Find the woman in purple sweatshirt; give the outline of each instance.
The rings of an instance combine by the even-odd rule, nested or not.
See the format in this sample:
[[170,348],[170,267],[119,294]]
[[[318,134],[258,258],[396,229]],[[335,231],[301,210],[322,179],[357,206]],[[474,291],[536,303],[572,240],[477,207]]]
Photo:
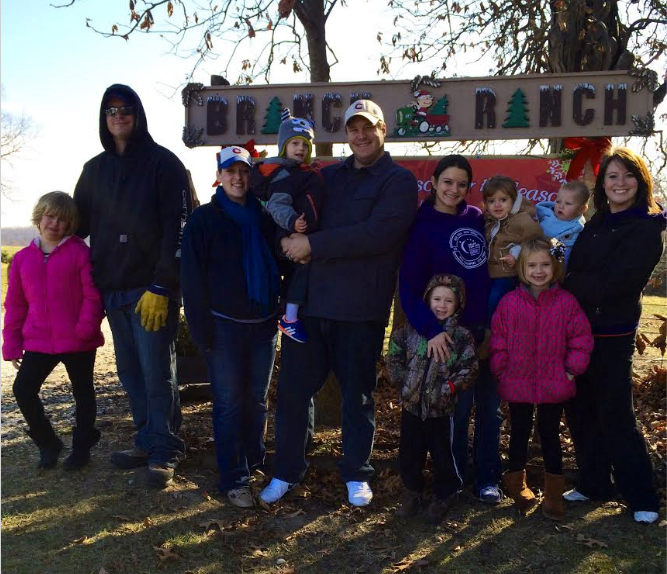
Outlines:
[[[433,275],[448,273],[463,278],[468,296],[468,303],[460,319],[461,324],[472,332],[478,345],[482,343],[487,325],[487,302],[490,283],[487,266],[487,248],[484,232],[484,217],[479,209],[466,203],[465,198],[471,188],[473,176],[469,162],[461,155],[447,155],[440,160],[431,179],[432,187],[431,196],[420,206],[404,250],[399,279],[399,292],[402,305],[411,326],[428,340],[428,355],[442,362],[448,353],[451,342],[422,298],[426,284]],[[500,400],[488,367],[488,360],[481,360],[480,375],[474,387],[460,393],[455,409],[453,447],[456,463],[463,474],[467,466],[468,424],[473,402],[476,406],[475,434],[473,448],[473,462],[475,469],[475,488],[480,501],[498,503],[503,497],[498,486],[501,470],[499,451],[499,432],[501,420],[498,409]]]

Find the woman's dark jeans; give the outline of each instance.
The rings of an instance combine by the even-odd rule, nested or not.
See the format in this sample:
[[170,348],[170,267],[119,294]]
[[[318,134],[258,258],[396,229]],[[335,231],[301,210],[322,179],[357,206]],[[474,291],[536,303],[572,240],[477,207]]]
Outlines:
[[267,418],[267,394],[274,362],[277,337],[277,322],[273,319],[260,323],[240,323],[215,317],[212,349],[204,354],[208,366],[213,397],[212,419],[217,461],[220,474],[220,491],[224,492],[248,485],[250,473],[264,463],[265,451],[264,437]]

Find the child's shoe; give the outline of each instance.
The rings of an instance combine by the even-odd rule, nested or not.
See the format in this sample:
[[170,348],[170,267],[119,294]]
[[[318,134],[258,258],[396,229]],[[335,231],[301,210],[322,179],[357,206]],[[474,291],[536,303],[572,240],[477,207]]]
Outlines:
[[72,451],[68,457],[63,461],[63,469],[67,471],[77,470],[87,465],[90,460],[90,448],[96,445],[100,438],[101,434],[99,430],[94,428],[91,430],[82,432],[78,427],[73,428]]
[[657,512],[647,511],[635,511],[633,517],[634,515],[634,520],[638,523],[646,524],[650,524],[654,522],[659,518],[659,514]]
[[478,494],[478,499],[482,502],[495,505],[500,503],[503,498],[503,494],[500,488],[496,485],[490,485],[485,487],[481,488]]
[[400,506],[396,512],[396,517],[405,518],[416,516],[419,511],[421,503],[421,493],[405,489]]
[[40,459],[36,469],[50,469],[56,466],[59,456],[64,447],[62,440],[57,436],[50,426],[49,429],[42,433],[38,433],[31,430],[26,431],[38,447],[40,452]]
[[577,502],[586,501],[590,499],[575,489],[572,489],[567,491],[563,494],[563,498],[568,501],[573,502]]
[[518,510],[520,514],[525,515],[537,502],[535,495],[528,487],[526,483],[526,470],[520,470],[522,471],[506,472],[503,475],[503,484],[506,492],[514,501],[514,505]]
[[542,510],[545,517],[552,520],[561,521],[564,517],[565,511],[563,499],[564,483],[564,476],[544,472],[545,488],[544,497],[542,503]]
[[278,329],[285,335],[296,342],[301,343],[305,343],[307,340],[307,335],[301,321],[297,320],[289,323],[283,315],[279,321]]
[[449,508],[450,505],[448,500],[442,499],[434,496],[431,501],[424,515],[425,520],[430,524],[437,525],[441,522]]
[[348,481],[346,484],[348,491],[348,500],[351,505],[359,507],[366,506],[370,503],[373,497],[373,494],[368,482],[362,481]]

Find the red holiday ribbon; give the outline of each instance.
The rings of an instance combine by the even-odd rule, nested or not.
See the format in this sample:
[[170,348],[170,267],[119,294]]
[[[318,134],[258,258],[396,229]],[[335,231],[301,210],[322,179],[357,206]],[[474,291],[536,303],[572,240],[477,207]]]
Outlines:
[[611,146],[611,139],[607,136],[596,138],[587,138],[583,137],[565,138],[564,145],[567,149],[578,150],[576,154],[572,159],[566,175],[567,180],[577,179],[583,171],[587,161],[590,160],[594,173],[597,177],[601,158]]
[[256,140],[252,139],[240,146],[247,150],[250,154],[252,158],[256,158],[260,157],[259,153],[255,148],[255,141]]

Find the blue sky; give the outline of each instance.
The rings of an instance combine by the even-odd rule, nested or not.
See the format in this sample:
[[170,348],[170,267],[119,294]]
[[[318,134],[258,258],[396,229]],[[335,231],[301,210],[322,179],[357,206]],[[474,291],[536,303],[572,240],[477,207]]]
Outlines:
[[[127,42],[116,38],[105,39],[84,26],[89,17],[98,28],[110,27],[113,21],[107,12],[115,3],[114,16],[125,16],[127,3],[95,0],[79,0],[70,8],[54,9],[49,3],[64,3],[69,0],[3,0],[1,4],[0,62],[1,79],[4,90],[2,110],[30,115],[40,134],[8,170],[3,168],[2,178],[11,181],[13,200],[2,198],[2,227],[28,225],[33,204],[41,194],[54,190],[72,192],[84,163],[102,150],[97,131],[100,98],[108,85],[115,83],[129,84],[140,95],[147,113],[149,130],[156,141],[176,153],[192,172],[199,196],[206,202],[215,168],[215,148],[187,149],[180,139],[185,112],[180,100],[180,88],[171,99],[174,90],[183,80],[192,63],[167,54],[168,45],[157,36],[135,35]],[[376,79],[378,12],[367,2],[355,2],[354,19],[349,18],[353,9],[337,7],[332,14],[334,29],[345,29],[347,38],[355,38],[346,50],[331,39],[341,63],[332,69],[333,81]],[[199,70],[195,80],[208,85],[210,74],[220,72],[213,62]],[[306,75],[296,76],[290,72],[283,76],[276,74],[274,81],[291,82],[308,80]]]

